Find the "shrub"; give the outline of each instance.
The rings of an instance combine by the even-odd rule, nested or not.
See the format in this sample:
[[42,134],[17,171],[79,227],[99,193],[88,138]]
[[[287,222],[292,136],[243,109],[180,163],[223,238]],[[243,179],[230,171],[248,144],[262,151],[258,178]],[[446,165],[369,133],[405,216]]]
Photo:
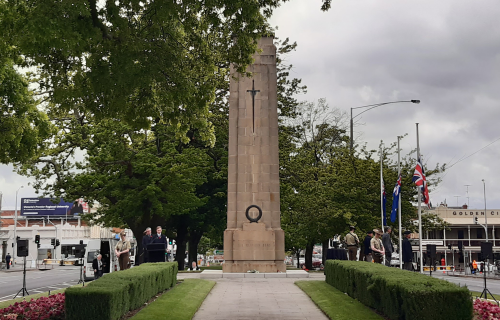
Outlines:
[[87,319],[107,319],[112,320],[121,318],[128,311],[137,309],[159,292],[161,292],[175,285],[177,280],[177,262],[169,263],[146,263],[134,268],[109,274],[102,277],[90,283],[85,287],[74,287],[66,289],[66,320]]
[[48,319],[55,320],[64,319],[64,314],[65,296],[61,292],[60,294],[53,295],[46,297],[41,297],[35,300],[18,302],[6,308],[0,310],[0,319],[27,320],[33,319],[48,320]]
[[465,287],[460,287],[449,282],[417,273],[388,267],[378,264],[354,261],[327,260],[325,268],[326,282],[331,285],[368,306],[380,311],[391,319],[465,319],[472,319],[472,303],[469,290]]

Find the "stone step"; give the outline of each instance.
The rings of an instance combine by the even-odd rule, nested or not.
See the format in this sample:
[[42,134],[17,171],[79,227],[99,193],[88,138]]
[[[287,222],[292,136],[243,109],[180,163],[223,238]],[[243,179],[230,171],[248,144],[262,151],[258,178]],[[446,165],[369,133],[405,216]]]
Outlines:
[[200,279],[207,279],[230,278],[309,278],[309,273],[303,270],[289,270],[283,273],[223,273],[222,270],[204,270],[200,275]]

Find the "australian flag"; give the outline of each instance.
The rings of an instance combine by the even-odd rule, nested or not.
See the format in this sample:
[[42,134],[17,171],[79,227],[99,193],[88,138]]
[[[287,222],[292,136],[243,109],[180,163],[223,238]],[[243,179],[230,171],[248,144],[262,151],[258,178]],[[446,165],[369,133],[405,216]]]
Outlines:
[[393,223],[396,221],[398,207],[400,190],[401,188],[401,175],[399,175],[397,182],[394,188],[393,195],[393,200],[391,214],[390,218]]
[[417,164],[414,173],[413,178],[413,182],[418,186],[421,188],[422,201],[429,207],[430,207],[430,201],[427,183],[424,171],[420,158],[417,160]]

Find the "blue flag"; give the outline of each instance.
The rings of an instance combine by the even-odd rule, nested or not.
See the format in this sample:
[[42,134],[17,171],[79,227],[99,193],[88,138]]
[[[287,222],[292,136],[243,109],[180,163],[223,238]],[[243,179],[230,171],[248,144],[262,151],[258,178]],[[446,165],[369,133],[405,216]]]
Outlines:
[[399,201],[399,197],[401,185],[401,175],[399,175],[397,182],[394,188],[393,195],[393,201],[391,213],[391,222],[395,222],[396,220],[398,207]]

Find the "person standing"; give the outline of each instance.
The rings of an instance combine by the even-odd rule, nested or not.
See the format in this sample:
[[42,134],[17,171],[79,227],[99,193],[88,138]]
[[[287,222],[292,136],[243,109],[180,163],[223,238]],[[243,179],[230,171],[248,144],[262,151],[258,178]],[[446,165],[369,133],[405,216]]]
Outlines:
[[381,230],[375,228],[374,233],[375,231],[375,236],[371,239],[370,244],[370,245],[372,252],[374,262],[377,263],[381,264],[383,260],[385,254],[385,250],[381,239],[380,239],[383,233]]
[[126,240],[126,233],[123,231],[120,233],[121,239],[115,247],[115,251],[116,255],[118,258],[119,262],[120,270],[125,270],[129,268],[129,252],[131,248],[130,242]]
[[372,255],[371,244],[371,240],[373,236],[373,230],[369,230],[371,231],[368,231],[363,243],[364,247],[364,261],[371,262],[372,262]]
[[407,231],[404,232],[404,238],[402,242],[402,251],[403,269],[406,270],[411,271],[413,270],[412,265],[413,256],[412,247],[410,241],[409,242],[411,232],[407,230]]
[[143,236],[142,243],[142,252],[143,262],[146,263],[148,262],[148,256],[147,249],[147,245],[151,243],[153,239],[152,240],[151,229],[149,226],[145,231]]
[[477,273],[477,264],[476,260],[473,260],[472,263],[472,273]]
[[11,259],[10,253],[7,253],[6,257],[5,258],[6,264],[6,268],[7,270],[10,269],[10,265]]
[[[158,243],[165,244],[165,248],[168,248],[168,244],[166,236],[162,234],[162,228],[161,226],[157,226],[156,231],[157,232],[153,235],[151,243]],[[160,256],[159,253],[155,256],[155,262],[165,262],[165,254],[164,254]]]
[[386,233],[383,234],[382,238],[382,242],[384,247],[385,253],[385,265],[390,267],[391,265],[392,253],[394,250],[390,235],[392,231],[392,229],[390,226],[386,227]]
[[152,243],[161,243],[168,244],[167,241],[166,237],[163,235],[162,234],[162,228],[161,226],[157,226],[156,230],[156,234],[152,236]]
[[357,235],[354,232],[355,227],[354,226],[350,226],[350,232],[346,235],[345,240],[348,248],[349,260],[354,261],[358,260],[357,259],[357,254],[359,243],[359,239]]
[[103,268],[104,266],[102,260],[102,255],[100,254],[93,260],[92,265],[92,266],[94,270],[94,279],[96,280],[101,277],[102,277],[103,273]]

